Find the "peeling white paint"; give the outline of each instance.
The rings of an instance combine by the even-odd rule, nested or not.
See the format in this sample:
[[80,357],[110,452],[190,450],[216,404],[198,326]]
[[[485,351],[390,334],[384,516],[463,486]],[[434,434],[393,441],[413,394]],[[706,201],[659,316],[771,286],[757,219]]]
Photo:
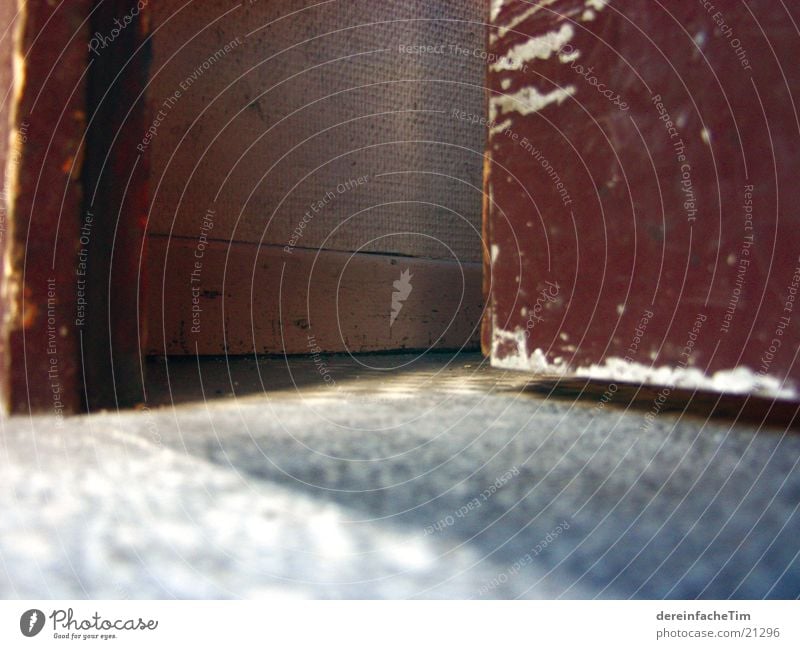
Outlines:
[[557,88],[550,92],[542,94],[533,86],[524,87],[515,93],[497,96],[493,96],[490,101],[490,121],[494,122],[499,113],[505,113],[516,112],[522,115],[526,115],[538,112],[547,106],[553,103],[561,104],[567,98],[575,94],[576,90],[575,86],[571,85],[564,88]]
[[491,127],[489,131],[490,135],[496,135],[504,132],[508,128],[512,125],[512,119],[507,119],[502,122]]
[[501,80],[500,85],[502,90],[507,90],[511,85],[511,80],[507,78],[505,78]]
[[[550,374],[557,373],[557,368],[564,366],[549,363],[541,349],[535,349],[531,355],[527,353],[527,339],[523,330],[518,329],[514,332],[508,332],[494,327],[491,361],[492,366],[504,369],[530,371],[540,374]],[[516,353],[510,353],[502,358],[498,358],[497,351],[500,346],[509,343],[516,347]]]
[[514,70],[519,70],[524,63],[537,59],[547,60],[553,53],[558,51],[573,38],[574,32],[573,26],[565,22],[559,29],[539,36],[529,38],[526,42],[518,44],[509,49],[506,55],[489,66],[493,71]]
[[580,57],[580,51],[575,48],[572,52],[568,53],[563,52],[559,52],[558,56],[560,63],[568,63],[574,61]]
[[796,398],[796,391],[790,387],[782,386],[780,380],[774,377],[760,375],[745,367],[719,371],[708,377],[698,368],[678,368],[670,366],[652,367],[644,364],[627,361],[621,358],[608,358],[604,364],[577,368],[573,373],[577,376],[595,379],[623,381],[639,384],[648,384],[693,389],[702,389],[733,394],[756,394],[778,398]]
[[587,22],[592,21],[596,18],[596,12],[591,9],[586,9],[582,14],[581,19],[583,22]]
[[503,0],[491,0],[490,9],[490,18],[492,22],[495,22],[501,11],[504,3]]
[[[747,367],[718,371],[709,377],[698,368],[681,368],[669,366],[654,367],[616,357],[607,358],[604,363],[573,368],[560,357],[553,362],[548,361],[544,352],[538,347],[528,354],[526,333],[518,328],[514,333],[495,328],[492,347],[491,365],[502,369],[519,370],[541,375],[556,376],[568,375],[584,378],[661,386],[667,386],[694,390],[698,389],[731,394],[754,394],[766,397],[784,399],[798,399],[798,393],[794,386],[786,385],[777,377],[760,375]],[[510,343],[517,350],[505,348],[506,356],[498,358],[499,347]]]
[[499,27],[498,32],[499,39],[505,37],[508,32],[513,30],[544,7],[554,4],[557,0],[538,0],[536,3],[519,15],[513,18],[505,25]]
[[489,129],[489,135],[497,135],[501,133],[505,132],[506,129],[510,127],[512,123],[510,119],[505,119],[498,124],[496,124]]

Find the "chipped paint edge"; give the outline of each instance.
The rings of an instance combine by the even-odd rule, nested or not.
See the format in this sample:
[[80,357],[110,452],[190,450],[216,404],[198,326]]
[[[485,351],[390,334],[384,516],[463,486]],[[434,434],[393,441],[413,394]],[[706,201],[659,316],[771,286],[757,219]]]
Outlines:
[[559,29],[529,38],[525,42],[512,46],[505,55],[489,66],[492,71],[515,70],[522,64],[538,59],[546,60],[563,48],[574,36],[574,29],[570,23],[562,23]]
[[576,91],[575,86],[570,85],[563,88],[559,87],[549,92],[543,93],[533,86],[526,86],[514,93],[490,97],[489,107],[490,122],[495,123],[500,115],[515,112],[523,116],[536,113],[551,104],[555,103],[559,105],[566,99],[574,95]]
[[[753,395],[784,400],[797,400],[800,395],[795,386],[775,376],[759,374],[746,367],[718,371],[709,376],[697,368],[679,368],[668,366],[656,367],[615,357],[609,357],[601,364],[574,367],[565,361],[549,361],[544,351],[538,347],[529,353],[525,332],[519,329],[510,332],[495,328],[492,338],[491,366],[501,369],[528,372],[535,375],[557,377],[567,376],[597,380],[616,381],[635,384],[661,386],[739,395]],[[517,351],[512,351],[500,358],[498,353],[500,346],[511,343]]]
[[5,239],[3,243],[2,277],[0,279],[0,298],[3,302],[2,317],[2,341],[0,347],[4,358],[3,362],[7,370],[10,363],[9,355],[5,346],[9,331],[17,326],[21,317],[19,301],[22,279],[20,270],[15,263],[14,236],[16,228],[16,205],[20,192],[21,160],[15,160],[14,152],[18,141],[20,128],[20,117],[19,112],[26,84],[26,69],[23,48],[24,33],[28,12],[25,0],[17,0],[17,15],[12,34],[12,89],[7,123],[8,153],[3,173],[4,189],[2,199],[5,203]]

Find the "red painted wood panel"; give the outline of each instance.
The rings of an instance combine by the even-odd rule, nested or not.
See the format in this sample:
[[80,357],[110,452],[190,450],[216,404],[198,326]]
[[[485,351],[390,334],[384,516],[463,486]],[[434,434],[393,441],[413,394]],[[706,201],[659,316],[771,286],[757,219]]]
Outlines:
[[[0,126],[0,136],[11,142],[4,171],[4,244],[2,350],[3,403],[12,412],[43,411],[60,416],[80,409],[81,399],[78,331],[75,327],[78,253],[82,192],[80,180],[85,122],[88,23],[89,1],[64,3],[24,3],[7,26],[3,47],[7,50],[11,38],[17,65],[3,75],[3,109],[11,119]],[[3,65],[11,63],[4,55]]]
[[489,309],[483,342],[495,365],[551,373],[568,373],[665,384],[679,384],[790,395],[800,379],[796,358],[800,336],[800,313],[794,301],[800,280],[800,185],[794,177],[800,142],[797,6],[763,0],[669,3],[635,0],[624,2],[589,0],[522,2],[492,2],[492,24],[488,40],[489,128],[485,223],[490,246]]
[[147,160],[138,160],[134,149],[145,127],[141,98],[147,72],[147,48],[143,38],[145,21],[136,1],[94,3],[87,0],[62,3],[28,2],[0,10],[0,24],[4,29],[0,45],[0,78],[4,92],[0,111],[4,186],[1,197],[0,230],[3,256],[2,300],[3,320],[0,329],[1,378],[4,407],[14,413],[52,412],[58,417],[90,407],[107,407],[134,402],[140,396],[138,273],[146,208]]

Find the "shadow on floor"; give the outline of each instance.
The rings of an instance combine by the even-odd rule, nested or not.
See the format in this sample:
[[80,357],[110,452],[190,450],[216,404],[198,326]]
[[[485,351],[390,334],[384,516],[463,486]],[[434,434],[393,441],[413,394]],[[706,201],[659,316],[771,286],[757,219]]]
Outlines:
[[452,392],[480,394],[510,392],[573,402],[581,407],[681,413],[691,417],[725,419],[795,430],[800,429],[800,404],[754,396],[719,394],[680,388],[664,391],[660,388],[621,383],[610,394],[608,382],[576,378],[538,378],[531,380],[525,373],[494,369],[479,352],[444,352],[411,352],[355,355],[341,354],[285,356],[150,357],[147,361],[147,386],[148,404],[152,407],[248,397],[267,394],[287,396],[290,392],[309,396],[319,392],[330,396],[332,389],[343,396],[359,395],[364,397],[399,390],[418,393],[430,389],[446,389]]
[[422,390],[429,386],[441,387],[446,383],[478,391],[495,389],[499,386],[514,384],[520,389],[526,377],[493,370],[479,352],[405,352],[396,353],[355,355],[341,354],[289,356],[152,357],[147,360],[147,400],[150,407],[214,400],[240,398],[268,393],[272,395],[295,392],[309,395],[318,390],[328,394],[331,389],[345,394],[379,392],[390,389],[398,384]]

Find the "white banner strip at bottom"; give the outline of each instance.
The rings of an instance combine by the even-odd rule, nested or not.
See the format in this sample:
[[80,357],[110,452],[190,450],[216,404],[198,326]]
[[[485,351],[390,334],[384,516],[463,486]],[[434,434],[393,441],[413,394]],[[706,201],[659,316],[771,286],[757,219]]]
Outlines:
[[325,647],[333,644],[356,648],[383,649],[440,646],[465,648],[500,646],[502,642],[524,647],[555,646],[565,642],[618,647],[733,646],[800,647],[800,603],[796,601],[445,601],[143,601],[0,601],[0,647],[156,647],[211,646],[242,647]]

